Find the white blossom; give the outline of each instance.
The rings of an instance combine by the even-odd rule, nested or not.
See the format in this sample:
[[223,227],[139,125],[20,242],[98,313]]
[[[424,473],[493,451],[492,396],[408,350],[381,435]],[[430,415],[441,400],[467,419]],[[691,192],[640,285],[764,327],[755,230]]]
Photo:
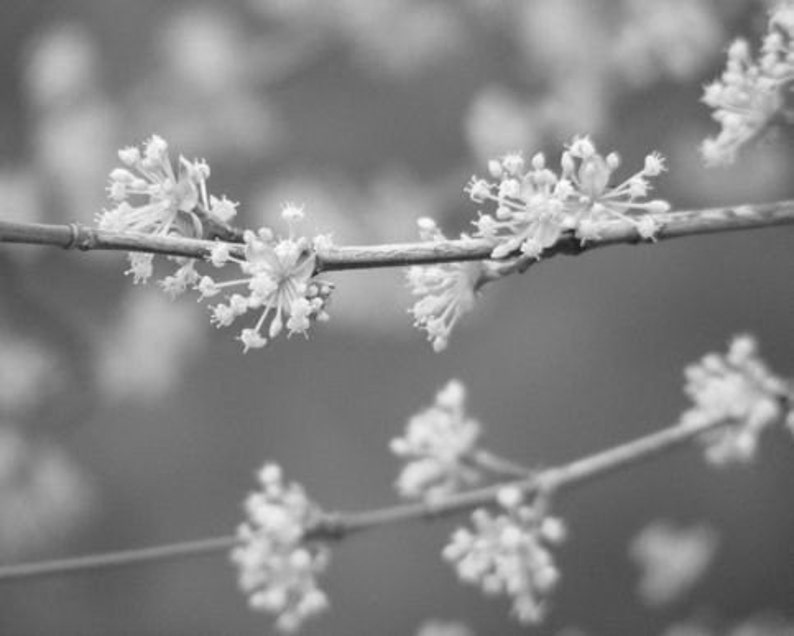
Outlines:
[[275,627],[282,632],[295,632],[305,620],[326,610],[329,604],[327,596],[318,586],[316,577],[326,569],[331,554],[326,546],[306,540],[306,532],[319,513],[317,506],[310,501],[299,484],[285,482],[280,467],[268,462],[259,471],[260,490],[250,494],[245,503],[247,519],[237,530],[239,544],[232,550],[231,558],[239,571],[239,585],[248,596],[250,606],[254,609],[275,615]]
[[218,327],[229,327],[237,318],[251,311],[259,314],[253,326],[242,329],[239,336],[245,351],[263,347],[286,328],[289,335],[300,333],[305,335],[314,320],[328,320],[326,309],[332,289],[330,283],[314,278],[316,254],[310,239],[293,236],[293,224],[302,219],[303,209],[289,203],[282,214],[290,227],[289,238],[277,239],[269,229],[263,228],[256,233],[249,230],[244,233],[244,259],[231,256],[228,248],[219,243],[212,251],[209,259],[217,268],[232,263],[238,266],[242,274],[242,278],[220,281],[208,276],[201,277],[196,286],[202,298],[215,297],[225,289],[242,288],[244,293],[237,292],[227,297],[226,302],[213,306],[211,320]]
[[403,468],[396,483],[396,487],[401,496],[411,498],[424,498],[428,500],[438,500],[468,485],[478,482],[481,476],[479,470],[467,461],[476,448],[481,432],[481,426],[477,421],[468,417],[465,410],[465,388],[461,382],[452,379],[437,395],[434,405],[413,416],[408,422],[404,435],[391,441],[390,448],[393,453],[407,462]]
[[702,101],[713,109],[712,118],[720,124],[721,128],[717,136],[705,139],[700,148],[706,165],[717,165],[733,163],[739,149],[748,142],[758,137],[776,120],[785,118],[786,94],[794,77],[794,4],[784,0],[771,12],[767,31],[763,39],[759,55],[754,59],[748,43],[741,39],[735,40],[728,50],[727,65],[720,78],[705,87]]
[[[476,301],[477,291],[482,282],[486,267],[481,261],[410,266],[406,273],[407,282],[412,294],[419,297],[409,310],[414,318],[414,325],[426,331],[436,353],[444,350],[448,345],[450,334],[461,317],[473,309]],[[420,234],[424,240],[444,240],[443,235],[432,219],[422,218],[418,221],[420,228]]]
[[[237,204],[225,198],[208,197],[206,183],[211,170],[204,160],[189,161],[180,155],[176,172],[168,153],[168,144],[161,136],[153,135],[143,146],[143,151],[136,147],[128,147],[119,151],[118,156],[124,166],[115,169],[110,173],[109,196],[116,206],[101,213],[97,220],[100,229],[116,232],[131,232],[165,236],[170,234],[191,237],[203,237],[204,231],[200,212],[224,224],[235,215]],[[197,281],[191,260],[171,257],[180,266],[174,274],[165,278],[160,284],[172,296],[176,296],[192,286]],[[129,253],[130,269],[125,273],[133,275],[135,283],[144,283],[153,275],[153,254]]]
[[598,237],[605,224],[616,220],[628,223],[635,227],[641,238],[652,239],[663,221],[658,217],[669,211],[669,204],[661,200],[644,200],[651,188],[649,180],[665,170],[664,159],[656,152],[648,155],[641,170],[617,185],[610,185],[612,176],[621,163],[617,152],[602,156],[588,137],[575,137],[562,155],[560,174],[550,170],[542,153],[533,156],[526,172],[524,159],[517,153],[508,154],[498,162],[491,162],[490,170],[496,181],[473,177],[466,190],[476,203],[492,202],[496,207],[494,214],[481,214],[476,222],[478,236],[498,241],[491,255],[497,260],[515,253],[538,259],[568,231],[573,231],[582,243]]
[[545,506],[537,502],[532,506],[523,503],[520,491],[507,486],[498,498],[503,512],[494,514],[484,509],[478,509],[471,515],[473,528],[457,528],[443,551],[444,558],[455,565],[458,576],[463,582],[479,586],[486,595],[504,595],[512,598],[512,613],[521,623],[532,624],[542,622],[547,610],[547,598],[559,583],[560,575],[549,547],[565,540],[565,528],[561,521],[544,513]]
[[51,443],[27,439],[16,429],[3,423],[0,427],[0,534],[0,558],[4,561],[12,561],[51,547],[73,534],[85,521],[94,508],[96,493],[88,476],[74,460],[59,447]]
[[702,435],[708,461],[716,465],[747,462],[754,458],[761,433],[783,417],[782,398],[787,395],[787,385],[772,373],[760,358],[756,340],[744,334],[733,339],[726,354],[709,353],[699,362],[688,367],[685,372],[687,382],[685,390],[695,404],[681,416],[683,424],[720,423],[725,424]]

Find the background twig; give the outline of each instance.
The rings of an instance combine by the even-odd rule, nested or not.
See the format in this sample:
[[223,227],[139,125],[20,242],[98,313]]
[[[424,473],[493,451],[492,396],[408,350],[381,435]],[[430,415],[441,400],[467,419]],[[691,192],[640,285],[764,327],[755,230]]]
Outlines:
[[[507,485],[517,486],[529,497],[540,492],[555,492],[586,483],[620,469],[628,468],[680,447],[708,430],[720,426],[721,422],[708,422],[695,425],[679,424],[561,466],[544,470],[530,477],[455,494],[436,503],[420,503],[401,505],[368,511],[344,513],[326,513],[307,531],[306,538],[310,540],[338,540],[355,533],[396,523],[453,516],[481,506],[493,505],[500,490]],[[0,566],[0,582],[144,564],[154,562],[169,561],[227,551],[238,541],[233,535],[158,546],[35,563]]]

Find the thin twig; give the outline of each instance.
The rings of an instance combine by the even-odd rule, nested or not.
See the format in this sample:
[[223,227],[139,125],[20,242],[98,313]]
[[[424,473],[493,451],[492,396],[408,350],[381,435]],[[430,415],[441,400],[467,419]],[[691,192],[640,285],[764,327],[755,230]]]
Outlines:
[[[481,506],[493,505],[500,490],[507,485],[517,486],[529,497],[540,492],[556,492],[589,482],[618,470],[641,464],[652,458],[682,446],[708,430],[720,426],[720,421],[692,425],[679,424],[558,467],[547,469],[531,477],[456,494],[435,503],[420,503],[401,505],[368,511],[324,514],[307,532],[308,540],[339,540],[352,534],[396,523],[453,516]],[[235,536],[227,536],[180,543],[49,561],[5,566],[0,567],[0,582],[120,567],[175,560],[227,551],[238,542]]]
[[491,472],[506,478],[526,478],[538,472],[511,460],[484,449],[479,449],[472,453],[469,458],[475,466]]
[[86,571],[93,571],[139,564],[180,560],[185,558],[212,554],[225,551],[233,547],[237,541],[235,536],[224,536],[130,550],[103,553],[71,558],[4,566],[0,567],[0,581],[9,581],[18,579],[67,574]]
[[[794,224],[794,199],[778,202],[673,212],[655,218],[661,226],[653,241],[643,240],[632,225],[618,221],[605,226],[599,238],[590,240],[583,245],[569,232],[543,253],[544,258],[559,254],[576,254],[611,245],[624,244],[653,243],[688,236],[744,230]],[[169,236],[111,232],[77,224],[53,225],[0,221],[0,242],[49,245],[70,249],[136,251],[199,258],[207,257],[216,243],[210,241]],[[495,243],[484,239],[459,239],[446,241],[386,244],[367,246],[332,246],[322,249],[317,256],[317,271],[326,271],[406,266],[411,265],[488,259]],[[521,259],[507,260],[505,266],[523,270],[528,264]],[[239,258],[243,255],[242,245],[231,244],[231,253]]]

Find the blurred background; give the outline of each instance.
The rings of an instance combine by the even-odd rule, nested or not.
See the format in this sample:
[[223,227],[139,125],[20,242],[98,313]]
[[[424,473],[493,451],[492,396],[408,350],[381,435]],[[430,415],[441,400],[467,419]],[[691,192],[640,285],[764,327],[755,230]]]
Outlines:
[[[171,302],[155,286],[132,287],[123,255],[3,245],[0,254],[0,563],[11,563],[229,534],[241,520],[241,503],[263,461],[276,460],[327,509],[362,509],[396,503],[393,484],[400,467],[387,444],[450,377],[462,379],[492,449],[536,466],[565,461],[671,424],[684,407],[682,367],[744,330],[758,335],[766,359],[780,374],[794,371],[793,230],[782,228],[557,258],[486,290],[478,306],[458,327],[447,351],[436,355],[406,314],[410,301],[400,270],[337,274],[331,322],[316,327],[309,340],[284,338],[245,356],[230,330],[215,331],[194,298]],[[312,231],[331,232],[338,244],[414,240],[416,218],[431,214],[451,236],[468,229],[477,209],[461,192],[470,174],[485,174],[488,159],[513,150],[546,151],[553,165],[571,135],[590,133],[602,151],[619,150],[628,171],[653,149],[669,158],[655,193],[681,208],[792,198],[792,142],[786,131],[745,151],[733,168],[706,171],[699,162],[698,143],[717,129],[699,100],[703,84],[721,72],[725,48],[737,34],[758,38],[766,26],[765,5],[758,0],[379,0],[89,1],[4,0],[0,34],[0,212],[5,219],[53,223],[90,222],[107,204],[105,186],[119,149],[160,133],[176,154],[206,158],[212,168],[209,190],[240,202],[239,224],[257,226],[275,220],[285,199],[305,205]],[[559,634],[571,626],[597,636],[659,634],[669,623],[693,617],[715,624],[765,612],[791,612],[794,580],[793,446],[783,433],[770,435],[755,466],[724,471],[709,470],[693,449],[591,484],[559,502],[572,532],[559,554],[563,577],[548,623],[530,631],[508,619],[508,603],[460,585],[439,554],[455,522],[395,527],[337,545],[325,584],[333,610],[304,629],[304,634],[412,634],[429,618],[465,621],[475,634]],[[183,562],[4,584],[0,593],[0,633],[12,636],[138,634],[269,634],[270,618],[250,612],[223,555]],[[629,546],[638,532],[655,519],[710,526],[720,535],[714,564],[688,595],[649,608]]]

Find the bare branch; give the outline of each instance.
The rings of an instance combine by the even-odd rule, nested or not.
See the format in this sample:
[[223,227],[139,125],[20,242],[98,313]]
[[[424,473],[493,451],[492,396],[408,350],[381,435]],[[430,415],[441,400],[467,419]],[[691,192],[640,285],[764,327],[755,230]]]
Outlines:
[[[679,424],[561,466],[548,469],[526,478],[459,493],[432,504],[424,503],[408,504],[367,511],[344,513],[326,513],[307,531],[306,540],[339,540],[353,534],[391,524],[453,516],[466,512],[478,507],[494,505],[499,491],[507,485],[519,487],[528,497],[541,492],[559,491],[584,484],[621,469],[632,467],[684,445],[708,430],[719,426],[722,422],[708,422],[695,425]],[[238,540],[233,535],[158,546],[26,564],[0,566],[0,582],[146,564],[224,552],[232,548]]]
[[[111,232],[77,224],[51,225],[0,221],[0,242],[47,245],[68,249],[137,251],[198,258],[206,258],[215,243],[210,241],[169,236]],[[368,246],[332,246],[322,249],[317,256],[317,271],[328,271],[390,267],[473,260],[488,260],[495,243],[484,239],[459,239],[447,241],[385,244]],[[761,204],[733,206],[674,212],[655,217],[661,226],[653,242],[698,235],[745,230],[794,224],[794,200]],[[619,221],[604,227],[599,238],[582,245],[572,233],[568,233],[543,253],[544,258],[559,254],[575,255],[598,248],[618,244],[650,243],[640,237],[633,226]],[[523,271],[529,264],[525,258],[505,260],[505,271]],[[242,246],[232,245],[232,255],[242,257]]]

